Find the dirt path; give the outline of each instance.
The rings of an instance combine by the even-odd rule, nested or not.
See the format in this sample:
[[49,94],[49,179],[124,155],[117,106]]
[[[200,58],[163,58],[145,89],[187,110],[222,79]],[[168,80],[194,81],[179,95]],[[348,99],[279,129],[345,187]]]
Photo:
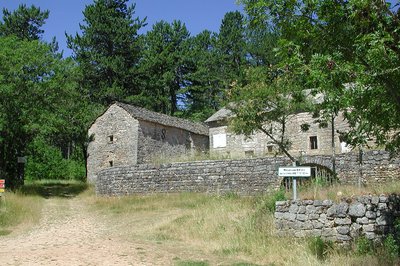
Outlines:
[[103,219],[88,211],[84,201],[78,198],[66,199],[51,198],[46,200],[41,221],[36,227],[26,232],[0,237],[0,265],[171,265],[173,261],[173,255],[157,249],[152,243],[128,242],[109,230],[109,226]]

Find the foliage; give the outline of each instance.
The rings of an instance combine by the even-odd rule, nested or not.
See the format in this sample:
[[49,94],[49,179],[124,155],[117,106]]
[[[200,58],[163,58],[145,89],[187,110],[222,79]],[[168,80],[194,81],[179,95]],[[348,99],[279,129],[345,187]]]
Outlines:
[[[325,95],[325,101],[315,110],[321,114],[321,120],[326,120],[327,116],[332,118],[341,110],[345,111],[345,117],[349,123],[350,129],[346,134],[346,141],[353,146],[365,145],[367,139],[374,138],[378,145],[385,145],[387,149],[396,152],[400,146],[399,121],[400,94],[395,84],[399,78],[399,66],[400,51],[397,44],[399,39],[398,30],[400,26],[399,13],[394,5],[384,1],[361,1],[355,0],[349,1],[321,0],[317,1],[257,0],[241,0],[248,17],[248,23],[253,27],[260,28],[264,27],[265,33],[272,28],[278,35],[280,40],[278,50],[287,42],[295,44],[302,61],[297,67],[299,73],[305,78],[301,85],[304,89],[315,89]],[[285,62],[285,58],[278,58],[279,62]]]
[[398,243],[392,234],[389,234],[385,239],[383,243],[384,257],[389,261],[393,263],[393,261],[399,257],[399,245]]
[[238,11],[233,12],[229,12],[225,14],[221,24],[216,47],[219,54],[220,74],[226,82],[225,87],[228,88],[232,82],[236,82],[240,81],[243,69],[246,64],[246,44],[245,39],[244,16]]
[[39,8],[34,6],[28,7],[24,4],[21,4],[15,11],[11,12],[5,8],[3,8],[3,22],[0,22],[0,36],[8,36],[12,35],[22,40],[40,40],[44,31],[40,28],[44,25],[45,21],[49,16],[49,11],[47,10],[43,11]]
[[184,23],[180,21],[174,21],[170,24],[164,21],[160,21],[153,25],[152,30],[148,32],[144,38],[144,45],[143,58],[140,65],[140,74],[144,77],[142,81],[145,88],[141,95],[141,102],[145,103],[147,108],[167,114],[174,115],[178,110],[178,101],[182,101],[182,93],[181,88],[188,86],[185,76],[189,72],[187,55],[189,46],[188,45],[189,33]]
[[356,254],[361,256],[366,255],[372,255],[374,251],[374,247],[372,241],[371,241],[364,236],[362,236],[357,239],[355,243],[355,248]]
[[15,180],[17,169],[17,156],[27,156],[33,150],[28,148],[36,138],[47,139],[49,143],[55,146],[75,140],[77,145],[83,145],[86,133],[85,127],[92,118],[96,109],[92,107],[80,93],[73,78],[74,66],[70,60],[63,60],[53,53],[51,47],[38,41],[31,41],[19,40],[14,37],[0,37],[0,61],[3,62],[0,68],[0,141],[1,146],[0,155],[0,167],[6,174],[7,182],[12,186]]
[[283,201],[287,200],[287,198],[283,189],[281,189],[273,193],[269,194],[262,198],[258,208],[260,210],[266,210],[270,212],[270,213],[274,213],[276,208],[276,202],[279,201]]
[[134,14],[135,5],[127,6],[127,0],[99,0],[87,6],[84,11],[84,24],[80,24],[81,34],[71,35],[67,35],[68,46],[73,52],[73,56],[79,65],[80,78],[79,82],[84,88],[91,101],[105,105],[114,100],[122,100],[129,95],[135,95],[139,94],[136,67],[140,58],[140,44],[138,32],[145,22],[137,18],[132,18]]
[[265,67],[262,66],[249,68],[246,74],[247,84],[243,86],[237,85],[229,92],[229,100],[234,103],[228,108],[235,114],[232,120],[232,128],[235,133],[243,134],[247,136],[258,130],[264,133],[269,137],[270,141],[279,147],[280,151],[284,153],[294,162],[297,160],[287,151],[290,149],[290,140],[285,136],[286,124],[291,115],[299,111],[307,110],[308,106],[305,95],[301,86],[301,75],[298,75],[298,67],[302,64],[302,59],[298,52],[298,46],[291,43],[285,43],[278,55],[283,58],[285,63],[280,65]]
[[27,180],[54,179],[69,179],[84,180],[86,172],[83,158],[79,158],[83,153],[76,149],[75,154],[78,158],[64,159],[59,148],[49,145],[42,139],[36,139],[28,146],[29,154],[28,161],[26,167],[26,171],[25,175]]
[[310,250],[319,260],[323,260],[327,258],[328,254],[333,250],[333,242],[331,241],[325,241],[320,237],[314,237],[309,240],[308,246]]
[[185,96],[182,100],[185,106],[185,107],[182,111],[184,117],[199,121],[204,121],[219,109],[222,103],[223,79],[219,73],[220,67],[220,55],[216,49],[218,37],[216,34],[206,30],[189,39],[189,48],[188,55],[190,70],[185,76],[187,83],[186,87],[181,89]]

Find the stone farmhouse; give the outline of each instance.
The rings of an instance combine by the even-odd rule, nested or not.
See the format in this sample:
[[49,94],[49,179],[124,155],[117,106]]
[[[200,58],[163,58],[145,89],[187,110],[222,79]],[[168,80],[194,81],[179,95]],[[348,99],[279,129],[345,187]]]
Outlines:
[[[256,132],[251,136],[247,138],[243,135],[238,135],[230,131],[229,126],[229,119],[233,114],[228,108],[222,108],[205,121],[209,126],[210,142],[210,153],[219,154],[232,158],[273,156],[278,149],[271,139],[262,132]],[[291,146],[289,151],[293,156],[320,155],[328,155],[332,154],[331,133],[331,125],[325,128],[321,128],[314,121],[311,113],[304,112],[291,115],[287,122],[285,135],[291,142]],[[350,152],[350,148],[345,143],[340,141],[339,134],[336,134],[335,139],[337,154]],[[335,131],[346,131],[348,126],[341,113],[335,120]],[[310,128],[304,133],[301,129],[301,124],[310,124]]]
[[88,146],[87,171],[87,176],[88,182],[93,183],[96,181],[98,172],[103,169],[118,166],[126,166],[147,163],[158,156],[169,157],[176,157],[179,155],[190,154],[197,150],[202,151],[208,150],[209,144],[208,128],[205,124],[193,122],[150,111],[149,110],[118,102],[115,102],[100,116],[94,122],[89,129],[88,134],[91,140]]

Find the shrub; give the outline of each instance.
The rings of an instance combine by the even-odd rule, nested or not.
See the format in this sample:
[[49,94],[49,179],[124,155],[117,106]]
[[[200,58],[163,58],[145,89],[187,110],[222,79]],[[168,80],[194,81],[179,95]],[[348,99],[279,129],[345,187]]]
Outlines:
[[385,253],[385,257],[386,257],[391,261],[398,257],[399,251],[399,247],[393,235],[391,234],[389,234],[386,238],[383,243],[383,248]]
[[70,160],[64,159],[59,148],[49,145],[43,139],[37,138],[29,145],[30,155],[27,162],[25,176],[27,180],[54,179],[75,179],[82,180],[85,176],[85,168],[84,161],[78,158],[68,159]]
[[361,236],[363,237],[358,238],[355,243],[356,249],[356,254],[359,255],[372,255],[374,248],[373,250],[373,245],[372,241],[371,241],[364,236]]
[[267,196],[264,200],[263,204],[266,209],[271,212],[275,212],[276,205],[275,205],[277,201],[283,201],[287,199],[285,195],[285,191],[282,189],[272,194]]

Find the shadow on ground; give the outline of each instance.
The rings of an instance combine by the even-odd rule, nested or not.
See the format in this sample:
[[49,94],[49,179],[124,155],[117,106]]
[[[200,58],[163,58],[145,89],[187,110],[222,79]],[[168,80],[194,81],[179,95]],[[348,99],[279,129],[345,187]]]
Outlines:
[[55,197],[70,198],[74,197],[85,191],[88,187],[87,183],[81,182],[64,183],[54,182],[52,183],[36,183],[26,184],[19,189],[20,193],[27,195],[36,195],[41,196],[45,198]]

